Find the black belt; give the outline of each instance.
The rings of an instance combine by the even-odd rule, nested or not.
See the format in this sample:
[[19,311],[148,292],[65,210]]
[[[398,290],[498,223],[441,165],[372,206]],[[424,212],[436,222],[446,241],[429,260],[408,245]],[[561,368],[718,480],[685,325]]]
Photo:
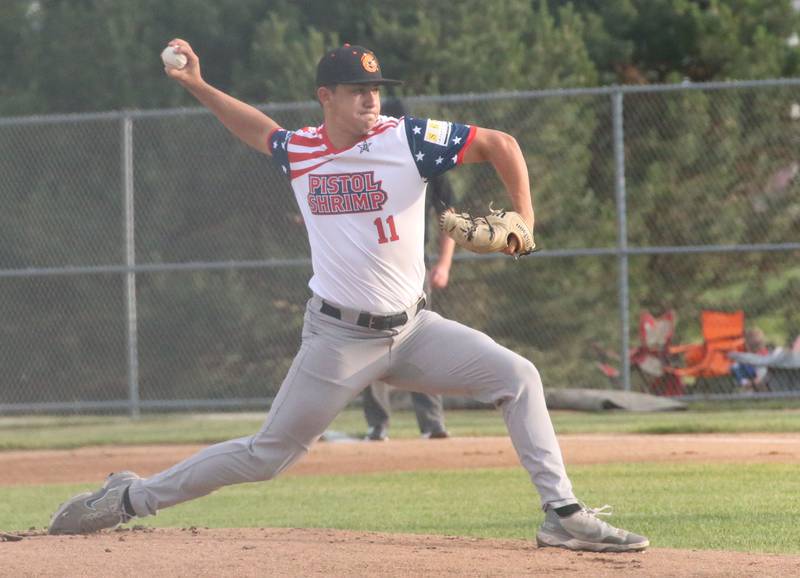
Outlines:
[[[368,312],[363,311],[359,313],[356,324],[366,328],[378,330],[388,330],[405,324],[408,320],[408,312],[403,312],[391,315],[374,315]],[[320,308],[320,312],[327,315],[341,320],[342,314],[340,309],[328,303],[323,300]],[[417,302],[414,314],[415,315],[425,307],[426,301],[424,296]]]

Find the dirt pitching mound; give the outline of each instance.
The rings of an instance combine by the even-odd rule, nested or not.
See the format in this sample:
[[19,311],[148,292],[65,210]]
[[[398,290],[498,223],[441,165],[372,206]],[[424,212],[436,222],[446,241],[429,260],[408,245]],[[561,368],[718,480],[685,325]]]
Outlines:
[[61,578],[65,576],[98,577],[202,577],[327,576],[346,577],[427,576],[581,576],[604,577],[635,576],[661,577],[688,576],[779,576],[800,575],[800,557],[760,555],[727,552],[654,549],[641,553],[619,554],[578,553],[555,549],[537,549],[533,542],[521,540],[497,540],[456,537],[353,532],[349,531],[285,529],[190,529],[152,529],[115,531],[84,537],[29,536],[18,542],[0,543],[0,567],[4,576],[47,578]]

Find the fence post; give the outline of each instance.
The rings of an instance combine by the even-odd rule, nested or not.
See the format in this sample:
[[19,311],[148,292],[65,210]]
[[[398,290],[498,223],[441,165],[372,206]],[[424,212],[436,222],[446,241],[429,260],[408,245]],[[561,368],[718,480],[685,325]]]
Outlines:
[[125,284],[127,343],[127,356],[128,402],[130,416],[136,420],[140,414],[140,406],[138,372],[138,346],[136,288],[136,275],[133,269],[135,265],[134,176],[133,155],[133,120],[129,114],[124,114],[122,120],[122,153],[124,204],[124,214],[125,224],[124,228],[126,265]]
[[624,391],[631,391],[629,354],[629,291],[626,196],[624,135],[623,120],[623,91],[614,91],[612,95],[613,144],[615,167],[615,192],[617,213],[618,231],[617,251],[618,259],[618,280],[621,338],[620,351],[622,384]]

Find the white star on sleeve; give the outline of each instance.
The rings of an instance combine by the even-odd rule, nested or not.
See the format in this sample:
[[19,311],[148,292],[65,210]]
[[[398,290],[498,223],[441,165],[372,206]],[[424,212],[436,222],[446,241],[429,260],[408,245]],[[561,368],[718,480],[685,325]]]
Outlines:
[[455,137],[454,137],[452,142],[456,145],[460,144],[461,140],[462,140],[461,137],[457,137],[459,136]]
[[438,165],[442,163],[444,159],[440,156],[436,159],[435,163]]
[[418,126],[414,126],[413,129],[413,134],[420,134],[421,132],[421,128]]
[[423,160],[424,156],[424,152],[423,154],[420,150],[415,156],[415,157],[418,162]]
[[276,139],[273,143],[273,149],[277,149],[279,144],[277,140]]
[[452,162],[454,163],[458,163],[457,162],[458,155],[454,155],[452,158]]

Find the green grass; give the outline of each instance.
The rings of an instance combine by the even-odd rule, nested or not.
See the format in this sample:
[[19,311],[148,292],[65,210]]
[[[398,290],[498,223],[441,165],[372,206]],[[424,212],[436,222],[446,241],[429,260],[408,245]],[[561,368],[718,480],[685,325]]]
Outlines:
[[[149,525],[176,527],[197,526],[220,527],[264,526],[271,527],[309,527],[530,539],[541,520],[536,494],[522,468],[505,469],[295,477],[281,478],[267,484],[253,484],[226,488],[210,497],[180,505],[143,521]],[[617,524],[648,535],[656,547],[703,548],[800,554],[800,526],[794,523],[794,512],[800,508],[800,481],[795,466],[775,464],[665,464],[646,463],[579,466],[569,469],[577,494],[591,505],[614,504]],[[264,415],[254,414],[158,415],[135,420],[124,417],[42,417],[0,418],[0,448],[69,448],[93,444],[207,443],[249,434],[259,429]],[[800,432],[800,411],[794,402],[751,404],[695,404],[686,412],[656,413],[605,412],[601,413],[551,412],[558,433]],[[46,525],[49,516],[60,501],[91,486],[55,485],[0,487],[0,529],[19,530]],[[463,410],[446,412],[448,427],[457,436],[507,435],[499,411]],[[360,409],[345,410],[330,427],[334,430],[360,436],[366,429]],[[419,436],[412,412],[395,412],[390,435],[395,439]]]
[[[125,445],[167,443],[191,443],[206,444],[252,434],[260,428],[265,414],[250,413],[231,414],[180,414],[147,416],[137,420],[119,416],[34,417],[0,417],[0,450],[21,449],[72,448],[90,445]],[[800,432],[800,410],[795,405],[789,409],[768,409],[769,405],[751,406],[741,409],[733,403],[718,410],[706,405],[697,405],[697,409],[683,412],[654,413],[610,412],[592,413],[555,411],[551,413],[557,433],[675,433]],[[446,412],[447,427],[457,436],[487,436],[508,435],[501,414],[493,410],[455,410]],[[367,429],[361,411],[355,408],[346,410],[331,424],[330,429],[361,437]],[[418,437],[419,433],[413,412],[400,411],[393,414],[390,436],[397,439]]]
[[[484,537],[531,539],[542,518],[535,492],[522,468],[281,478],[268,483],[228,487],[211,496],[171,508],[141,522],[147,525],[166,527],[312,527]],[[800,481],[795,466],[772,464],[746,465],[738,464],[686,465],[646,463],[570,467],[570,473],[578,495],[592,505],[613,504],[616,510],[611,522],[647,535],[655,547],[713,549],[800,554],[800,525],[796,524],[795,512],[800,508]],[[54,486],[0,487],[0,529],[20,530],[46,525],[50,513],[60,501],[87,486],[61,485]]]

